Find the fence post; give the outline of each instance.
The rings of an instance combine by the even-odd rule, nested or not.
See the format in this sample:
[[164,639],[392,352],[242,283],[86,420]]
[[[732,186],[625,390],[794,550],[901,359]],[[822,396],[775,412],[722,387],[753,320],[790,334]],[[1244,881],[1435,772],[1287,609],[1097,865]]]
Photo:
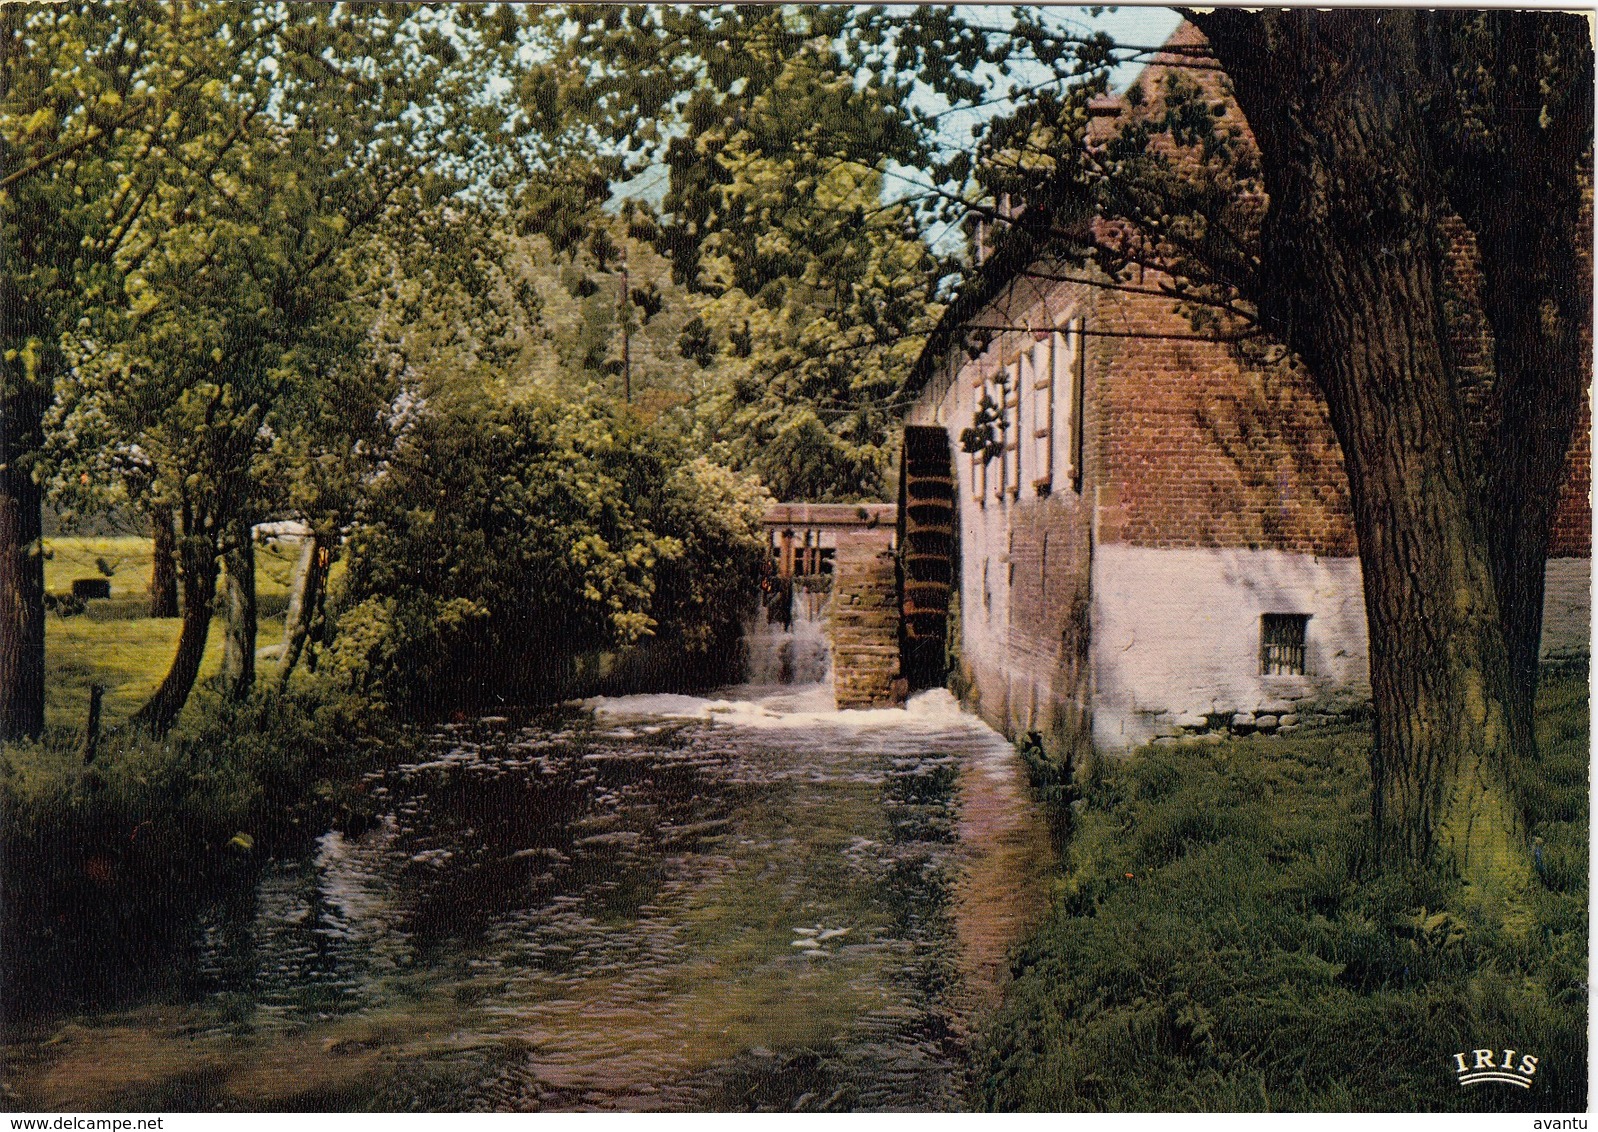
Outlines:
[[87,724],[83,747],[84,765],[90,765],[96,757],[99,738],[103,695],[106,687],[93,683],[90,687],[90,697]]

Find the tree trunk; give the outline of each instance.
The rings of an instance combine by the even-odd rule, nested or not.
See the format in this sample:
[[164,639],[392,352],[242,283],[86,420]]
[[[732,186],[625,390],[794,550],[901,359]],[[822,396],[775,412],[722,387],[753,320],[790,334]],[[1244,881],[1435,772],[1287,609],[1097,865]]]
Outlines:
[[282,654],[285,664],[301,622],[307,588],[317,548],[314,537],[307,536],[300,540],[299,553],[290,575],[288,604],[285,616],[282,646]]
[[176,618],[179,612],[177,563],[172,508],[168,505],[159,505],[152,509],[151,524],[153,543],[153,558],[150,588],[150,618]]
[[1449,161],[1448,199],[1477,238],[1482,305],[1494,338],[1494,376],[1486,415],[1485,490],[1493,566],[1514,691],[1509,714],[1518,749],[1535,751],[1534,706],[1539,672],[1546,564],[1552,521],[1590,374],[1591,216],[1584,204],[1579,171],[1587,167],[1593,132],[1593,55],[1586,18],[1571,13],[1442,10],[1421,17],[1427,79],[1439,93],[1426,104],[1434,145]]
[[[17,459],[9,450],[0,466],[0,740],[40,737],[44,721],[45,655],[45,618],[41,512],[42,491],[30,475],[31,462]],[[0,414],[0,431],[10,423],[8,414]],[[9,448],[1,438],[0,448]]]
[[251,525],[246,519],[233,523],[229,547],[225,555],[224,606],[226,621],[226,635],[221,674],[227,693],[237,699],[247,699],[253,690],[255,678],[255,654],[257,634],[256,565]]
[[[60,366],[58,352],[46,344],[52,337],[48,323],[29,318],[39,310],[18,310],[2,301],[4,308],[2,344],[6,347],[0,360],[0,740],[39,737],[44,725],[45,651],[45,598],[41,511],[44,493],[34,477],[39,452],[43,445],[43,416],[53,393],[53,376]],[[30,326],[39,336],[24,336]]]
[[1484,891],[1518,893],[1530,878],[1523,826],[1513,787],[1518,763],[1506,707],[1513,693],[1472,444],[1447,348],[1441,289],[1442,255],[1435,236],[1442,190],[1423,137],[1412,12],[1222,11],[1193,16],[1208,37],[1257,136],[1270,205],[1262,231],[1263,313],[1271,326],[1310,366],[1325,394],[1347,470],[1365,588],[1375,720],[1372,756],[1374,830],[1379,858],[1410,869],[1441,863]]
[[1548,336],[1537,304],[1525,300],[1526,276],[1514,276],[1514,259],[1484,270],[1489,292],[1517,291],[1521,296],[1504,301],[1489,301],[1489,312],[1502,307],[1494,322],[1496,378],[1504,387],[1492,458],[1488,463],[1486,491],[1491,557],[1513,688],[1509,718],[1517,746],[1530,758],[1535,756],[1535,701],[1539,675],[1548,550],[1559,490],[1567,471],[1567,456],[1580,408],[1586,350],[1579,348],[1580,336],[1564,316],[1553,320],[1565,325],[1566,332]]
[[177,649],[167,675],[150,700],[135,714],[130,723],[163,737],[175,724],[197,678],[205,650],[216,597],[219,562],[215,540],[208,532],[188,533],[196,525],[185,516],[185,532],[180,542],[183,600],[182,621]]
[[317,534],[310,539],[306,552],[309,556],[297,609],[286,626],[288,638],[278,678],[280,688],[286,688],[291,675],[302,654],[313,624],[321,608],[327,573],[331,562],[331,551],[321,535]]

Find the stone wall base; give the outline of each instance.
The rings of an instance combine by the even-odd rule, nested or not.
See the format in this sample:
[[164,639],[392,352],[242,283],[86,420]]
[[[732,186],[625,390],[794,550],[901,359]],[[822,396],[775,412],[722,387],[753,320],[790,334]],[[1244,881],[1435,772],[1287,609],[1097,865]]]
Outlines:
[[881,536],[870,539],[841,538],[836,558],[828,630],[833,646],[834,699],[839,709],[864,708],[890,705],[896,702],[893,685],[899,671],[899,610],[893,549],[882,546]]

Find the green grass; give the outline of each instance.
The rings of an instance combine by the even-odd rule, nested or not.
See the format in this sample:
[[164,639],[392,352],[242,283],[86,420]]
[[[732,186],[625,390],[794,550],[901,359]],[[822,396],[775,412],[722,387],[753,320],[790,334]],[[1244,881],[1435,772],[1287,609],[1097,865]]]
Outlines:
[[[1522,792],[1540,856],[1532,932],[1516,935],[1474,913],[1444,881],[1408,882],[1372,871],[1364,853],[1369,788],[1367,731],[1353,728],[1314,735],[1149,748],[1103,769],[1075,820],[1050,917],[1020,952],[1004,1008],[987,1033],[976,1079],[979,1105],[996,1110],[1584,1110],[1586,1104],[1588,699],[1585,673],[1549,674],[1539,703],[1542,764]],[[1534,1088],[1458,1087],[1451,1066],[1455,1051],[1512,1047],[1541,1057]]]
[[[175,652],[181,621],[148,617],[148,592],[152,560],[152,540],[134,536],[112,537],[59,537],[46,539],[45,589],[56,596],[70,594],[73,579],[107,576],[97,562],[110,566],[111,598],[89,602],[83,613],[69,617],[49,613],[46,626],[46,727],[58,735],[84,727],[91,683],[106,686],[103,721],[108,728],[124,721],[148,699],[164,677]],[[270,546],[257,548],[257,591],[260,613],[258,643],[264,646],[281,641],[293,556],[285,550]],[[223,627],[220,618],[213,621],[200,676],[202,681],[214,676],[220,665]],[[261,673],[271,672],[273,661],[262,662]]]
[[[45,575],[46,589],[53,594],[69,593],[73,579],[107,577],[97,563],[102,560],[114,571],[109,576],[112,594],[111,602],[95,602],[90,608],[105,606],[121,610],[124,602],[132,603],[139,613],[129,612],[123,616],[141,616],[147,604],[152,562],[152,540],[134,535],[108,537],[52,537],[44,540],[46,557]],[[286,604],[289,578],[294,561],[292,554],[275,545],[257,546],[257,594],[263,605],[278,600]]]

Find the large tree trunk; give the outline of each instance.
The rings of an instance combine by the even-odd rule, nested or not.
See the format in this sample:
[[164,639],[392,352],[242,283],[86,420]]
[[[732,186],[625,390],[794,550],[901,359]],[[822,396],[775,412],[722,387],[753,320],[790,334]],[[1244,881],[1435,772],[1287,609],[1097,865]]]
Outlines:
[[1591,223],[1578,174],[1590,160],[1593,125],[1593,56],[1587,19],[1570,13],[1444,10],[1421,15],[1424,75],[1438,93],[1425,104],[1436,150],[1448,159],[1448,200],[1477,237],[1482,306],[1494,338],[1494,378],[1486,414],[1485,491],[1494,574],[1515,693],[1509,705],[1510,724],[1520,750],[1535,750],[1534,707],[1539,668],[1547,553],[1553,516],[1590,373]]
[[1271,326],[1308,364],[1324,391],[1345,459],[1365,587],[1375,719],[1372,757],[1374,830],[1380,858],[1410,868],[1442,863],[1482,889],[1518,892],[1530,874],[1514,785],[1517,760],[1506,707],[1513,693],[1471,440],[1448,352],[1441,294],[1442,255],[1435,236],[1442,191],[1423,136],[1412,12],[1221,11],[1195,16],[1229,75],[1261,149],[1270,205],[1262,233],[1263,311]]
[[150,700],[135,714],[130,723],[163,737],[174,726],[197,678],[205,650],[216,597],[219,561],[214,535],[206,529],[192,534],[199,525],[186,514],[180,546],[183,598],[182,621],[177,649],[167,675]]
[[1581,339],[1566,316],[1555,319],[1566,329],[1547,336],[1539,304],[1526,301],[1526,277],[1516,277],[1512,266],[1495,265],[1484,270],[1491,292],[1519,291],[1517,298],[1489,302],[1489,311],[1502,307],[1494,319],[1496,379],[1505,386],[1486,487],[1486,507],[1495,520],[1488,525],[1491,557],[1513,688],[1509,718],[1517,746],[1531,758],[1535,752],[1534,708],[1539,675],[1548,550],[1559,490],[1567,471],[1567,455],[1580,410],[1585,352],[1569,348]]
[[149,616],[153,618],[175,618],[179,615],[178,576],[172,508],[168,505],[158,505],[151,510],[153,549]]
[[229,695],[237,699],[247,699],[254,688],[257,629],[256,564],[251,524],[246,519],[231,523],[229,547],[225,554],[224,605],[226,620],[226,636],[221,672],[223,683]]
[[[0,740],[39,737],[44,724],[45,652],[45,619],[41,513],[42,489],[31,479],[31,462],[20,459],[0,437],[4,458],[0,463]],[[0,414],[0,433],[11,424],[10,414]]]

